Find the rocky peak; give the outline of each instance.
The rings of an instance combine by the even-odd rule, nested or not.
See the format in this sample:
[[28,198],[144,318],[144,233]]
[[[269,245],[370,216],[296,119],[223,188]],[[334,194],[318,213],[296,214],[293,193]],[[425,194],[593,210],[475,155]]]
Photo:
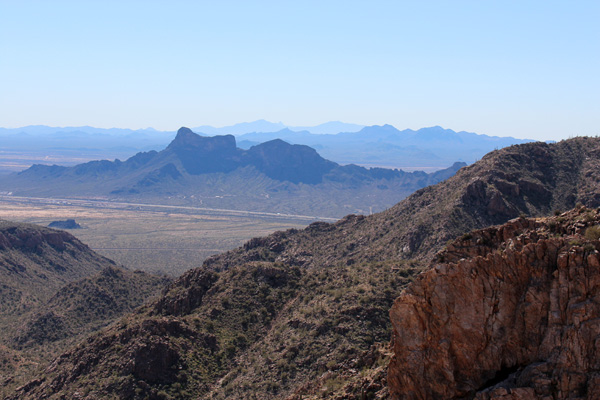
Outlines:
[[222,152],[224,151],[231,152],[236,150],[236,141],[234,136],[230,135],[207,137],[201,136],[193,132],[189,128],[183,127],[179,129],[175,138],[167,148],[170,149],[194,148],[194,151],[215,152],[215,151]]
[[246,162],[252,165],[273,179],[282,180],[287,180],[294,183],[307,183],[312,184],[321,182],[324,174],[330,171],[338,165],[321,157],[313,148],[303,145],[292,145],[280,139],[276,139],[253,147],[245,153],[245,158]]
[[175,138],[164,151],[168,154],[173,152],[180,161],[186,171],[193,175],[216,172],[229,172],[235,169],[239,166],[239,159],[240,151],[236,146],[235,138],[231,135],[208,137],[203,137],[193,132],[188,128],[183,127],[179,129]]
[[393,399],[456,399],[473,398],[481,400],[512,399],[595,399],[600,390],[599,364],[597,339],[600,335],[600,215],[597,209],[580,208],[551,218],[535,219],[518,218],[505,224],[464,235],[449,245],[439,256],[440,263],[435,263],[414,282],[395,302],[390,312],[394,332],[392,341],[394,356],[390,364],[388,380]]

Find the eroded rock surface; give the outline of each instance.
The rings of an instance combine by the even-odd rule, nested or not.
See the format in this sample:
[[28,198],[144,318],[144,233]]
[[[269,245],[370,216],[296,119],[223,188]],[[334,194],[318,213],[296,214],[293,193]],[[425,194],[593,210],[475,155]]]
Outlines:
[[598,237],[600,217],[597,210],[581,208],[555,217],[537,220],[520,218],[501,226],[474,232],[452,243],[438,258],[444,262],[423,273],[395,302],[390,312],[394,330],[393,341],[394,355],[390,364],[388,380],[392,397],[398,399],[477,399],[481,400],[518,399],[600,399],[600,244]]

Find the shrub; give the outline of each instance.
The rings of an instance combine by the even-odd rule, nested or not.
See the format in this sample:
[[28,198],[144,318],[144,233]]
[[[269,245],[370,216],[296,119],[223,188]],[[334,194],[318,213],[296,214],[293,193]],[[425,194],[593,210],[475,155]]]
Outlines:
[[589,240],[599,240],[600,238],[600,225],[596,225],[594,226],[588,227],[585,232],[585,238]]
[[462,241],[466,241],[472,239],[472,234],[470,233],[466,233],[462,235],[460,239]]
[[588,243],[584,245],[584,250],[588,252],[592,252],[596,250],[595,246],[590,243]]

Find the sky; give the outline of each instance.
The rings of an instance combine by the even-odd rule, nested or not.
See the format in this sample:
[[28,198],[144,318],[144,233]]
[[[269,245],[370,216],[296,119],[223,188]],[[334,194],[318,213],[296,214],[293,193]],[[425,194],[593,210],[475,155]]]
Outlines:
[[600,1],[254,1],[112,0],[67,1],[0,0],[0,127],[13,128],[28,125],[118,127],[175,130],[181,126],[222,126],[261,119],[297,126],[310,126],[333,120],[366,125],[390,124],[400,129],[436,126],[490,135],[547,140],[557,140],[580,135],[600,135]]

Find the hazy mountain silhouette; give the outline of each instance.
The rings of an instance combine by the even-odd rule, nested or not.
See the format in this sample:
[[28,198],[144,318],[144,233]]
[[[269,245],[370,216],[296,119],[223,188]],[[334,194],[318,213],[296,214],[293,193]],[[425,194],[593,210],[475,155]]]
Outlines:
[[203,137],[186,128],[181,128],[171,143],[160,152],[139,153],[125,161],[94,161],[70,167],[35,165],[24,171],[0,179],[2,186],[16,195],[31,196],[105,196],[116,199],[176,204],[201,205],[211,207],[340,217],[351,212],[367,213],[381,210],[392,205],[415,190],[449,177],[465,164],[456,164],[449,168],[432,174],[377,168],[366,168],[353,165],[341,165],[323,158],[313,149],[305,145],[291,144],[277,138],[245,150],[236,147],[236,138],[231,135]]
[[414,131],[409,129],[401,131],[390,125],[364,127],[359,132],[343,132],[332,135],[318,135],[305,131],[295,132],[288,128],[275,132],[254,132],[245,134],[238,137],[241,146],[247,148],[257,143],[279,138],[292,143],[308,145],[316,149],[325,157],[340,163],[353,163],[367,165],[418,167],[443,167],[457,160],[472,163],[490,151],[511,145],[531,142],[531,140],[508,137],[495,137],[466,132],[457,132],[437,126]]
[[252,132],[277,132],[283,129],[288,129],[292,131],[307,131],[314,134],[336,134],[340,132],[355,132],[364,127],[363,125],[351,124],[338,121],[332,121],[314,126],[294,126],[286,125],[281,122],[275,123],[262,119],[257,121],[240,123],[234,125],[217,128],[207,125],[191,128],[197,132],[202,132],[211,135],[218,135],[227,134],[240,135]]
[[[341,122],[329,122],[313,127],[296,127],[262,120],[219,128],[204,126],[193,129],[201,136],[209,136],[231,134],[238,136],[236,146],[245,149],[270,140],[281,139],[292,144],[304,144],[316,149],[323,157],[341,164],[352,164],[409,169],[432,168],[444,168],[456,161],[472,163],[491,150],[529,141],[507,137],[493,137],[465,132],[457,132],[439,127],[423,128],[416,131],[408,129],[401,131],[390,125],[365,127]],[[75,165],[77,159],[90,160],[101,158],[114,158],[125,159],[140,151],[161,150],[175,138],[175,132],[161,132],[151,128],[136,130],[111,128],[77,127],[54,128],[43,126],[29,126],[15,129],[0,128],[0,138],[3,150],[12,151],[22,154],[23,164],[30,165],[47,155],[62,165]],[[13,163],[3,167],[0,163],[0,169],[16,171],[19,167]],[[32,154],[38,157],[27,158]]]

